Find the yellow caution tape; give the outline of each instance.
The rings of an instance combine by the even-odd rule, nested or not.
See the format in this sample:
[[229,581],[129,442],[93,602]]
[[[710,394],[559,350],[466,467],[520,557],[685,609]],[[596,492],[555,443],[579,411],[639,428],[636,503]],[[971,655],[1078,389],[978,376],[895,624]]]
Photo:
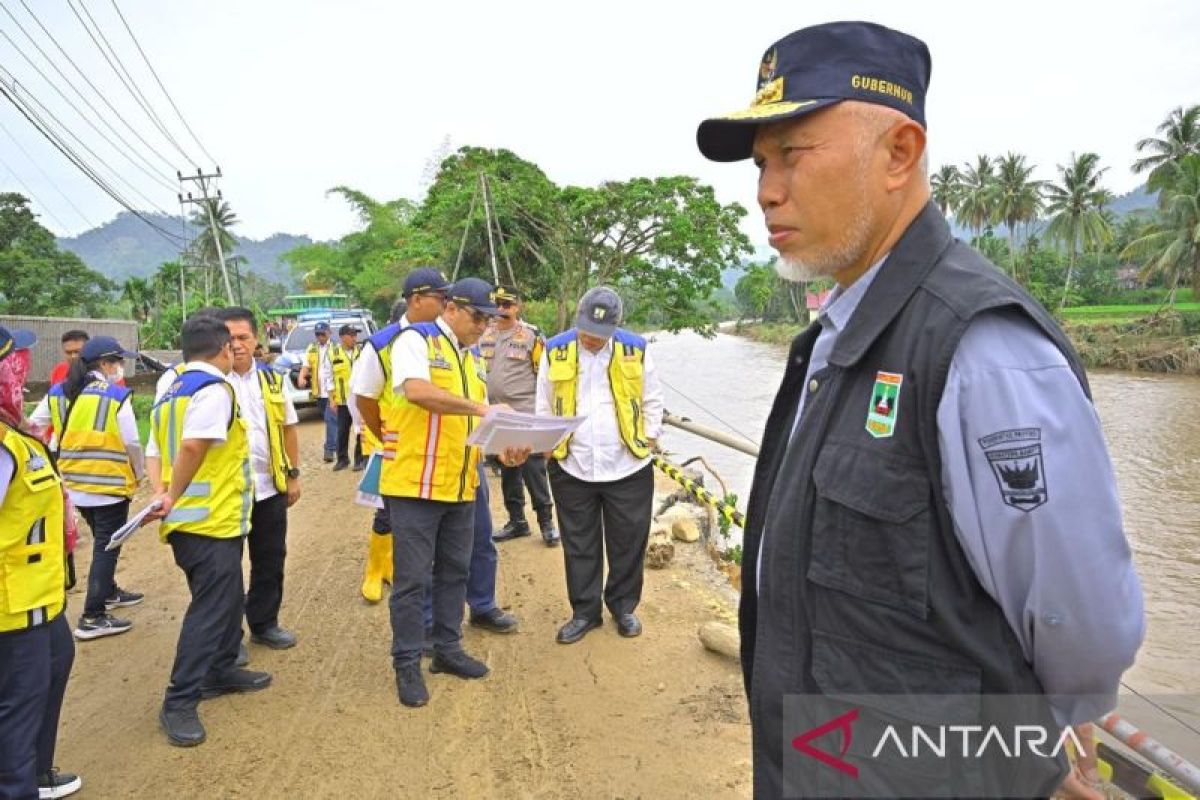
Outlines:
[[719,498],[695,481],[685,475],[681,468],[656,455],[651,457],[655,466],[686,489],[693,497],[717,511],[726,521],[739,527],[745,528],[745,517],[736,507]]

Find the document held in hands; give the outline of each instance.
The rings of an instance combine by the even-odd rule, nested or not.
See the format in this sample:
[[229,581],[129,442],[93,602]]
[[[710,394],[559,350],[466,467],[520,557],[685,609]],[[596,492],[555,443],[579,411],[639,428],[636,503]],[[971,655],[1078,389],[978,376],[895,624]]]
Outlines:
[[586,417],[540,416],[526,413],[505,411],[495,411],[488,414],[468,438],[468,443],[482,448],[486,454],[498,454],[509,448],[529,448],[535,453],[553,451],[560,442],[575,431]]
[[113,533],[105,550],[110,551],[119,547],[142,526],[143,522],[148,515],[158,510],[161,506],[159,502],[154,502],[134,514],[127,523]]

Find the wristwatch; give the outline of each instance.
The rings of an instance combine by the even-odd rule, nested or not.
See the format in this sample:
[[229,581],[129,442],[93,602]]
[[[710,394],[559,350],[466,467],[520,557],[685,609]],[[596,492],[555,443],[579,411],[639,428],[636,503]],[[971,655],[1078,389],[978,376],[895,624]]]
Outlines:
[[286,477],[290,479],[298,479],[300,475],[300,469],[297,467],[292,467],[286,470]]

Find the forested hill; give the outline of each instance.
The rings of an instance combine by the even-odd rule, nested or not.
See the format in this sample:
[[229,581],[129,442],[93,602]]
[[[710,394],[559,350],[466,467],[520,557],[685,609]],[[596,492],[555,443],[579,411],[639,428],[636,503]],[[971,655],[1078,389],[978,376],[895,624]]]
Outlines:
[[[76,254],[91,268],[119,283],[130,277],[147,277],[153,274],[163,262],[178,260],[178,248],[129,212],[121,212],[114,219],[99,227],[70,238],[58,238],[58,247]],[[297,284],[286,265],[279,263],[279,256],[295,247],[314,243],[308,236],[278,233],[261,240],[238,236],[238,244],[233,252],[248,259],[247,269],[264,279],[291,288]],[[152,213],[143,213],[146,217],[167,231],[181,232],[181,218]]]

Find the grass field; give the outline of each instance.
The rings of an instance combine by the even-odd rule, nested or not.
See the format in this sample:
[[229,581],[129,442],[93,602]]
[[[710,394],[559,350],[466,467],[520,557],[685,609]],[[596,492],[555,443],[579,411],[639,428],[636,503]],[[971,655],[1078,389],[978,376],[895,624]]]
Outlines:
[[[1066,320],[1089,324],[1129,321],[1151,316],[1161,308],[1158,304],[1139,304],[1137,305],[1106,305],[1070,307],[1064,309],[1060,312]],[[1172,309],[1178,312],[1185,313],[1200,312],[1200,302],[1175,303]]]

